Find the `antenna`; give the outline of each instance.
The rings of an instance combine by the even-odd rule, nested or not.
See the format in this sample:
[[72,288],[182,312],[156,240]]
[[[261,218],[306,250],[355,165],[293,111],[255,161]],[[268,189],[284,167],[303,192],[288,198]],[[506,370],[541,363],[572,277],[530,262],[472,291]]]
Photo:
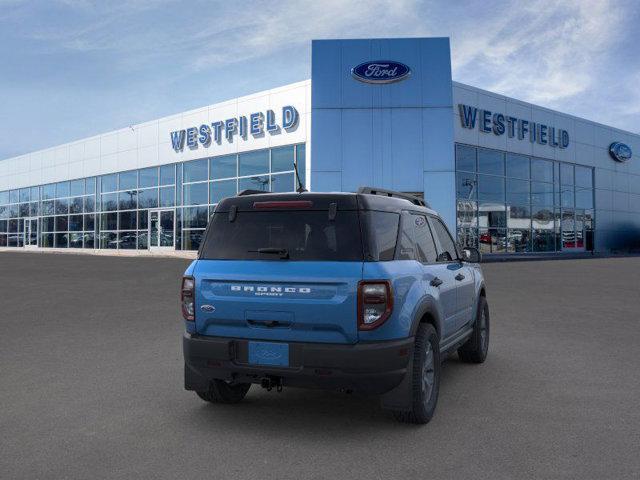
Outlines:
[[298,194],[299,193],[307,192],[306,188],[303,186],[298,172],[297,162],[295,160],[294,162],[294,167],[295,175],[298,186],[296,190]]

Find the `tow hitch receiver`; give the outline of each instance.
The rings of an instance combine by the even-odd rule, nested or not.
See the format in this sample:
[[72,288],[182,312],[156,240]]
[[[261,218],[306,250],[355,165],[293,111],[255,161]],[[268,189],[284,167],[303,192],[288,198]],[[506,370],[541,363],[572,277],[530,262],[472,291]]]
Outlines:
[[275,387],[277,392],[281,392],[283,388],[282,377],[268,376],[261,379],[261,387],[267,389],[265,390],[270,391]]

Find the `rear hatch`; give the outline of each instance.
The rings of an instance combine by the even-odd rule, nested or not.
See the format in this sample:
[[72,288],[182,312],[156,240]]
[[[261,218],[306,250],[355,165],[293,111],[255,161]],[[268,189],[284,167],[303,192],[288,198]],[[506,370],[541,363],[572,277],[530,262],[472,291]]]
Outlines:
[[363,258],[362,245],[357,208],[344,201],[329,201],[309,195],[298,196],[296,200],[266,201],[257,195],[250,199],[240,197],[223,202],[212,218],[194,272],[196,283],[196,330],[203,335],[282,341],[357,343],[357,285],[362,278]]

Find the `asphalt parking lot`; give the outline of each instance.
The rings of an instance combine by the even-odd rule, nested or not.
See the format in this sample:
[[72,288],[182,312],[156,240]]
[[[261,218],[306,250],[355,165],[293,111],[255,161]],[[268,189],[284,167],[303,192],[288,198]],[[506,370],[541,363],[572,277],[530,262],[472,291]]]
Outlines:
[[186,478],[301,479],[546,478],[616,479],[640,477],[640,258],[625,258],[485,264],[492,321],[492,337],[488,361],[479,367],[463,364],[453,357],[446,362],[438,409],[431,423],[422,427],[399,424],[379,408],[377,398],[287,388],[282,394],[253,387],[244,403],[231,406],[210,406],[182,388],[181,323],[177,299],[180,277],[188,261],[179,259],[133,258],[27,253],[0,253],[0,479]]

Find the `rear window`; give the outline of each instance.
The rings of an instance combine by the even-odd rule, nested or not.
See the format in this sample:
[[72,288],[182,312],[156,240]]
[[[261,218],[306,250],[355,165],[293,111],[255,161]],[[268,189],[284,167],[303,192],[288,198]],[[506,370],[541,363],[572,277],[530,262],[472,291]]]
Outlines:
[[240,211],[233,222],[229,221],[229,214],[225,212],[215,213],[209,225],[208,232],[200,255],[201,259],[236,260],[279,260],[285,258],[292,260],[313,261],[363,261],[363,251],[357,211],[338,211],[334,219],[330,221],[328,211],[288,210],[286,211]]

